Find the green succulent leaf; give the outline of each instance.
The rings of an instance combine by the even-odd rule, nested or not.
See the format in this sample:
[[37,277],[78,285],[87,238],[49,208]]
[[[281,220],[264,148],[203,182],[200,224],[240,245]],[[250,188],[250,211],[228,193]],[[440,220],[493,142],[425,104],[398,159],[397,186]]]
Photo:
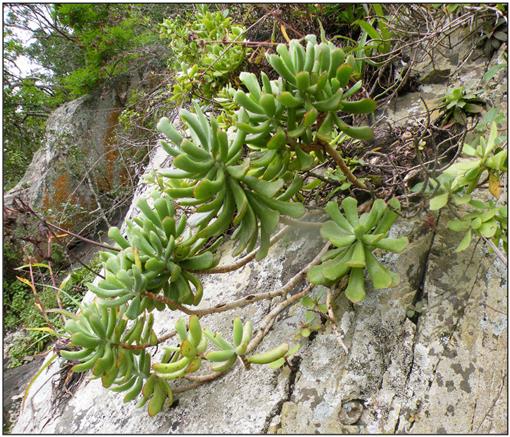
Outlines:
[[438,210],[444,207],[448,202],[449,197],[449,193],[445,192],[430,199],[429,205],[429,209],[433,211]]

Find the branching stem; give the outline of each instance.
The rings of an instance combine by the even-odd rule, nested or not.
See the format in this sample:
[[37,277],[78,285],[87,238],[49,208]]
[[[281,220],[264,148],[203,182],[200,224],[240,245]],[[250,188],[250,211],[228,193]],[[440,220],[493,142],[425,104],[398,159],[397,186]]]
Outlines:
[[328,143],[324,141],[319,140],[321,144],[329,155],[332,157],[340,169],[351,183],[357,187],[364,190],[369,190],[365,183],[361,182],[358,178],[356,178],[347,165],[339,153]]
[[[214,268],[208,270],[197,272],[203,274],[210,274],[225,273],[233,271],[238,269],[242,267],[254,259],[259,249],[256,249],[251,252],[245,256],[234,263],[228,265],[218,266]],[[289,226],[285,226],[287,227],[282,228],[279,232],[272,237],[270,241],[270,246],[271,246],[281,239],[285,233],[289,230]]]
[[151,299],[171,305],[189,315],[196,315],[200,317],[211,314],[223,312],[238,308],[241,308],[262,300],[271,299],[275,297],[286,295],[294,289],[294,287],[302,281],[304,276],[311,267],[320,262],[321,257],[325,254],[329,247],[329,243],[327,243],[310,263],[304,268],[290,279],[284,286],[279,289],[264,293],[254,294],[249,295],[237,300],[227,303],[220,304],[209,308],[194,310],[179,304],[163,296],[156,295],[147,291],[146,294]]

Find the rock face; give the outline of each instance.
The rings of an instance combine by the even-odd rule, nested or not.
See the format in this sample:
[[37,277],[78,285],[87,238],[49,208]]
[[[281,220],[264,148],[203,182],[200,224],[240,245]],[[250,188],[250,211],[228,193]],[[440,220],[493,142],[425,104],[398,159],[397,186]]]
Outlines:
[[[121,91],[112,88],[99,95],[87,95],[62,105],[49,116],[47,123],[44,145],[35,153],[32,161],[20,182],[6,196],[5,201],[8,206],[14,196],[18,196],[37,210],[46,211],[50,217],[76,231],[91,218],[87,212],[97,209],[96,196],[127,183],[128,174],[123,165],[122,154],[116,144],[115,130],[122,107]],[[126,83],[119,87],[127,87]]]
[[[345,356],[335,344],[333,331],[318,335],[314,342],[305,350],[290,400],[283,404],[281,414],[275,425],[275,431],[287,433],[506,433],[507,342],[506,291],[505,268],[479,247],[460,254],[451,254],[459,238],[446,230],[445,219],[441,217],[437,230],[423,234],[418,222],[412,225],[413,242],[407,251],[391,261],[406,278],[397,289],[372,293],[362,305],[354,309],[344,299],[340,299],[338,317],[344,324],[349,355]],[[422,300],[425,310],[410,317],[406,315],[406,304]]]

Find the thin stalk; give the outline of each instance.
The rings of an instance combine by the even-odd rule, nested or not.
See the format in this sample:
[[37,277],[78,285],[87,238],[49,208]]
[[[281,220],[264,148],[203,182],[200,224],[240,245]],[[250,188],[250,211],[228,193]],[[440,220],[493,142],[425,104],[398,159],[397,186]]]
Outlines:
[[193,310],[171,301],[163,296],[157,296],[152,294],[146,293],[151,299],[154,295],[159,301],[169,303],[177,306],[177,308],[189,315],[196,315],[200,317],[215,313],[219,313],[247,306],[259,301],[269,299],[273,299],[274,297],[283,296],[290,292],[302,281],[304,276],[311,267],[319,263],[321,258],[329,248],[330,244],[328,242],[310,263],[304,268],[290,279],[283,287],[269,292],[249,295],[237,300],[227,303],[220,304],[213,307],[203,309]]
[[[228,265],[220,266],[207,270],[203,271],[199,271],[196,273],[205,274],[210,274],[225,273],[233,271],[238,269],[242,267],[254,259],[259,249],[257,248],[236,262]],[[271,238],[270,242],[270,246],[271,246],[281,239],[284,234],[290,229],[286,226]]]
[[357,187],[364,190],[369,190],[365,183],[361,182],[358,178],[355,177],[339,153],[327,142],[321,141],[321,143],[326,151],[334,160],[340,169],[351,183]]

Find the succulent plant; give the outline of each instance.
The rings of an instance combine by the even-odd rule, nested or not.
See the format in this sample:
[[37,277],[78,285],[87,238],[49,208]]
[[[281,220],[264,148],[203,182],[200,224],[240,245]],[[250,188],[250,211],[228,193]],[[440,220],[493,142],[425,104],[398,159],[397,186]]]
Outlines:
[[354,127],[347,124],[336,114],[340,111],[351,114],[372,113],[376,106],[374,101],[370,99],[351,101],[347,100],[361,89],[361,80],[349,87],[349,83],[353,72],[354,57],[350,56],[346,58],[342,49],[334,46],[331,42],[318,44],[314,35],[305,36],[306,47],[296,40],[292,40],[289,45],[279,44],[276,49],[277,53],[268,55],[268,62],[280,76],[277,80],[270,81],[265,73],[261,73],[261,86],[254,74],[242,73],[240,77],[248,92],[238,91],[235,96],[236,102],[245,110],[241,112],[237,127],[247,133],[246,143],[253,147],[272,150],[280,150],[288,143],[300,162],[298,168],[305,166],[309,163],[302,155],[304,146],[312,144],[317,137],[327,141],[336,136],[335,127],[353,138],[368,140],[372,138],[374,132],[368,127]]
[[341,203],[343,214],[339,210],[337,203],[329,202],[325,209],[332,220],[325,222],[321,228],[321,234],[323,238],[331,242],[336,248],[328,251],[323,257],[321,264],[313,267],[309,270],[308,279],[314,284],[332,285],[346,275],[349,275],[349,282],[344,294],[353,302],[359,302],[365,298],[365,285],[364,272],[366,268],[374,288],[388,288],[398,284],[398,276],[379,263],[372,252],[376,249],[380,249],[398,253],[404,250],[408,243],[407,237],[403,237],[396,239],[388,238],[388,233],[397,216],[393,210],[400,210],[400,205],[397,199],[391,199],[386,206],[384,201],[380,199],[375,200],[370,211],[358,217],[357,202],[353,197],[346,197]]
[[[186,132],[179,130],[164,116],[156,126],[168,139],[162,142],[163,149],[173,157],[172,168],[160,169],[154,178],[162,190],[152,193],[152,207],[145,198],[136,202],[141,214],[127,221],[126,236],[113,226],[108,235],[116,244],[117,253],[102,252],[105,277],[96,284],[86,284],[99,298],[66,324],[66,329],[78,350],[61,351],[63,358],[79,362],[73,367],[77,372],[92,369],[94,375],[101,378],[104,386],[118,392],[126,392],[125,401],[135,400],[141,393],[140,407],[148,403],[149,415],[154,415],[173,402],[172,381],[198,371],[206,361],[213,372],[224,373],[240,361],[247,367],[251,364],[267,364],[273,368],[280,367],[298,348],[284,343],[270,350],[254,353],[252,342],[253,322],[234,318],[231,341],[202,327],[198,316],[192,315],[187,323],[181,318],[174,324],[179,344],[165,347],[160,362],[152,363],[147,349],[160,343],[153,329],[154,309],[183,309],[182,305],[199,305],[204,290],[199,275],[217,265],[216,249],[231,226],[237,245],[233,255],[252,250],[259,243],[256,259],[265,258],[270,246],[270,237],[279,224],[280,214],[296,218],[304,214],[304,206],[295,199],[304,182],[299,172],[310,168],[316,160],[324,157],[324,143],[340,135],[360,139],[371,139],[371,128],[350,126],[337,115],[339,111],[351,114],[374,112],[375,104],[370,98],[354,102],[348,100],[361,88],[361,82],[350,84],[354,60],[330,43],[317,44],[315,36],[306,36],[306,49],[297,40],[281,46],[267,60],[281,77],[272,81],[262,72],[260,85],[255,75],[243,72],[239,78],[249,92],[237,91],[234,99],[240,106],[232,138],[219,125],[215,117],[207,117],[196,104],[193,113],[182,108],[179,115]],[[406,239],[391,239],[386,236],[397,215],[380,200],[375,200],[371,212],[358,218],[355,199],[347,198],[342,202],[345,218],[331,201],[326,208],[333,220],[322,225],[321,234],[339,248],[327,252],[321,265],[308,271],[312,283],[332,284],[348,273],[350,278],[346,293],[351,300],[358,301],[364,297],[363,270],[366,266],[376,287],[386,287],[395,283],[395,277],[376,261],[371,252],[377,248],[398,252],[405,247]],[[192,216],[188,219],[185,213],[177,216],[174,200],[183,208],[192,207]],[[389,205],[398,209],[398,202],[390,200]]]
[[99,281],[97,285],[87,283],[88,288],[103,300],[104,305],[115,306],[130,302],[125,316],[133,320],[146,309],[150,311],[154,308],[161,310],[166,306],[147,297],[146,292],[158,293],[163,292],[164,296],[178,303],[196,305],[202,300],[203,286],[195,272],[206,270],[216,265],[218,261],[211,251],[203,249],[203,240],[185,236],[186,216],[182,215],[179,220],[175,220],[175,209],[169,197],[154,191],[154,207],[150,207],[146,199],[141,199],[136,203],[142,214],[127,222],[127,238],[123,237],[117,227],[110,228],[108,236],[116,242],[121,250],[117,254],[102,252],[105,270],[105,278]]
[[239,254],[244,250],[251,251],[260,240],[260,248],[257,254],[258,260],[267,254],[271,234],[276,230],[280,214],[297,218],[304,214],[303,204],[289,201],[301,186],[303,180],[296,175],[290,185],[284,190],[285,180],[279,177],[270,182],[250,175],[250,160],[241,161],[245,136],[239,129],[234,140],[230,141],[226,132],[219,129],[214,118],[209,123],[197,105],[195,114],[182,110],[180,114],[182,119],[188,127],[193,141],[184,138],[167,119],[163,118],[157,127],[173,142],[174,146],[164,143],[165,150],[174,157],[173,164],[177,169],[161,170],[158,175],[167,180],[165,192],[178,200],[181,205],[193,205],[202,216],[195,224],[198,229],[194,235],[196,239],[208,239],[219,235],[226,231],[232,224],[237,227],[232,237],[239,242],[234,254]]
[[88,305],[83,305],[79,318],[67,320],[66,329],[71,335],[71,340],[74,345],[81,347],[81,350],[61,351],[61,355],[66,359],[80,362],[72,367],[74,372],[83,372],[91,369],[94,376],[100,378],[104,387],[119,392],[127,391],[125,398],[126,402],[134,399],[140,392],[145,378],[149,376],[150,364],[150,355],[144,351],[128,348],[133,344],[157,344],[157,339],[153,329],[154,318],[151,313],[147,318],[145,314],[140,317],[128,327],[128,320],[123,315],[125,308],[109,307],[95,303]]
[[473,208],[470,212],[457,219],[448,220],[448,228],[456,232],[466,232],[466,233],[456,249],[456,252],[464,251],[470,245],[473,234],[481,236],[490,239],[494,238],[496,245],[501,237],[504,239],[504,246],[506,246],[506,236],[507,208],[502,206],[498,208],[493,201],[485,202],[473,199],[467,204]]
[[442,114],[443,125],[453,119],[454,123],[465,125],[467,121],[466,115],[481,113],[483,109],[484,101],[474,93],[467,93],[464,87],[457,87],[450,90],[440,101],[438,108]]
[[[470,195],[479,184],[481,176],[488,173],[489,179],[489,187],[491,192],[496,198],[499,197],[499,177],[507,171],[507,149],[503,148],[496,153],[497,147],[497,125],[493,121],[489,135],[486,140],[481,136],[480,143],[476,148],[466,143],[463,148],[463,154],[469,157],[458,161],[443,172],[437,179],[441,184],[436,188],[439,193],[430,199],[430,210],[437,210],[442,208],[447,205],[450,200],[457,205],[465,204],[471,200]],[[430,181],[429,183],[435,189],[438,183]]]
[[207,337],[203,335],[201,326],[197,316],[191,316],[189,320],[189,325],[187,329],[185,321],[182,317],[177,321],[175,327],[180,340],[180,345],[177,347],[166,348],[164,356],[161,363],[154,363],[152,366],[157,376],[166,380],[170,380],[175,379],[196,371],[201,368],[202,355],[206,350],[208,343]]

